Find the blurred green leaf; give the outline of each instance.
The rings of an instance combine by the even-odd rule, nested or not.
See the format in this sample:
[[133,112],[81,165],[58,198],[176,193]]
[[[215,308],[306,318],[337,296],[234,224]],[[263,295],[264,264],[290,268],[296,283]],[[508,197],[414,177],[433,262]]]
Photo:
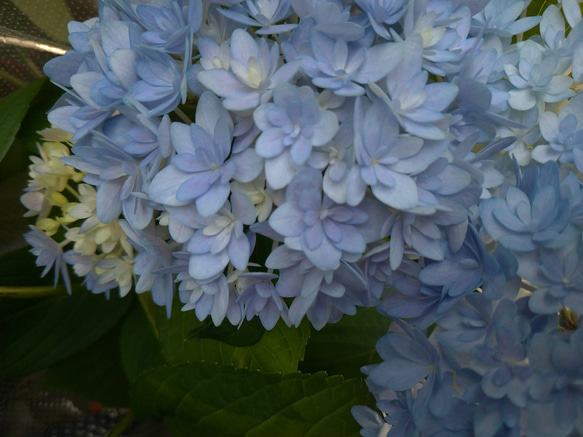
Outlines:
[[50,126],[47,116],[48,112],[59,98],[64,94],[62,90],[46,79],[39,91],[30,104],[30,108],[23,119],[21,127],[16,136],[25,145],[29,152],[38,154],[37,144],[41,139],[37,132]]
[[54,282],[54,277],[52,272],[47,274],[44,278],[40,278],[44,268],[36,267],[36,257],[30,252],[30,248],[23,248],[0,256],[0,286],[39,286],[48,285],[52,286]]
[[0,100],[0,160],[1,162],[13,142],[16,135],[19,130],[23,120],[25,117],[32,101],[39,92],[47,79],[43,78],[32,82],[29,85],[14,92]]
[[386,334],[391,323],[391,319],[378,313],[375,308],[359,308],[357,314],[353,316],[344,316],[339,322],[326,325],[321,331],[313,331],[307,346],[304,359],[299,366],[299,371],[312,373],[323,370],[331,374],[341,374],[347,377],[361,377],[360,367],[381,361],[376,351],[376,343],[379,338]]
[[165,363],[160,350],[160,344],[157,339],[147,318],[142,307],[135,307],[129,314],[123,324],[121,331],[121,356],[123,367],[128,378],[131,381],[135,380],[139,374],[148,369]]
[[259,342],[266,330],[261,323],[260,319],[256,317],[249,321],[245,321],[241,327],[232,325],[228,320],[224,320],[222,324],[218,327],[214,325],[209,317],[199,326],[191,331],[187,337],[188,339],[197,338],[203,339],[206,338],[215,339],[233,346],[250,346]]
[[43,2],[38,0],[11,0],[12,3],[19,9],[40,29],[48,36],[57,42],[68,43],[68,23],[74,19],[65,0],[52,0]]
[[166,416],[171,429],[180,435],[235,437],[251,437],[274,436],[282,437],[359,436],[360,427],[350,414],[351,407],[356,404],[372,404],[374,401],[362,379],[345,380],[340,376],[327,377],[324,372],[313,375],[306,375],[298,372],[284,376],[206,363],[189,363],[176,366],[162,366],[146,372],[139,377],[131,391],[132,409],[138,418]]
[[[102,295],[94,295],[75,290],[73,296],[62,296],[38,300],[17,312],[1,312],[0,327],[0,363],[0,379],[18,376],[24,376],[36,371],[44,369],[82,350],[108,332],[123,317],[131,302],[131,298],[111,297],[109,301]],[[5,299],[0,299],[0,305],[12,305]]]
[[116,328],[111,330],[97,341],[81,351],[49,367],[45,377],[44,386],[80,395],[92,401],[98,402],[111,407],[129,407],[129,382],[123,370],[121,359],[120,338],[121,331],[119,323]]
[[298,363],[303,357],[306,344],[310,334],[310,329],[307,322],[301,324],[299,328],[288,327],[280,320],[273,329],[264,333],[260,341],[253,345],[244,347],[238,347],[230,345],[216,339],[206,338],[186,338],[193,330],[202,326],[204,322],[200,322],[193,311],[180,312],[180,303],[175,303],[171,319],[167,319],[165,309],[159,309],[156,324],[158,328],[160,342],[162,346],[162,352],[169,363],[178,364],[186,362],[201,361],[224,364],[231,364],[237,367],[242,367],[267,371],[287,373],[296,371]]

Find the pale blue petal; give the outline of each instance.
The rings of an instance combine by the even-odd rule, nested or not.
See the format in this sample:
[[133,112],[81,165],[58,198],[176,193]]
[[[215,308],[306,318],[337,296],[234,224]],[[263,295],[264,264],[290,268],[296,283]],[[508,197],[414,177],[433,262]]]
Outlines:
[[230,193],[230,185],[226,184],[216,183],[205,193],[196,199],[196,206],[201,216],[205,217],[209,217],[219,211],[226,201]]
[[210,279],[222,272],[229,262],[229,257],[226,250],[215,255],[209,253],[201,254],[193,254],[190,256],[189,267],[189,275],[196,279],[201,280]]
[[273,211],[269,219],[270,226],[277,232],[285,236],[300,236],[304,231],[306,226],[303,221],[304,213],[300,210],[293,203],[286,202]]
[[122,186],[122,181],[116,180],[111,181],[105,181],[98,187],[96,199],[96,207],[99,220],[103,223],[109,223],[118,218],[122,211],[122,204],[120,198]]
[[155,176],[150,185],[148,193],[151,199],[156,202],[171,206],[178,206],[183,205],[188,202],[177,200],[176,194],[181,185],[187,181],[192,177],[192,174],[183,172],[171,165],[162,170]]

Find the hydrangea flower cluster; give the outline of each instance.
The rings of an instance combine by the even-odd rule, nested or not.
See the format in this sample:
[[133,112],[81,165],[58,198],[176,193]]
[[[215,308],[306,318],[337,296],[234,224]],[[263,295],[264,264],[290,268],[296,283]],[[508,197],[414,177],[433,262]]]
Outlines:
[[[156,0],[101,0],[99,18],[69,24],[71,50],[45,65],[45,73],[66,92],[49,113],[50,123],[71,135],[72,148],[46,142],[31,168],[32,183],[22,201],[40,219],[27,237],[46,272],[54,266],[68,282],[67,263],[95,294],[119,287],[121,293],[151,291],[155,302],[170,311],[177,287],[183,311],[194,310],[198,318],[238,324],[257,315],[268,330],[280,319],[297,326],[306,316],[316,329],[371,305],[394,320],[391,331],[376,344],[383,362],[363,368],[381,414],[362,406],[352,409],[364,436],[487,437],[583,435],[583,330],[576,323],[583,310],[583,96],[583,24],[578,0],[563,0],[561,6],[549,6],[540,17],[521,17],[529,1],[403,0]],[[541,35],[523,41],[522,33],[538,25]],[[59,227],[66,229],[65,240],[55,241]],[[78,199],[72,203],[62,193],[66,188]],[[49,218],[55,205],[63,215]]]

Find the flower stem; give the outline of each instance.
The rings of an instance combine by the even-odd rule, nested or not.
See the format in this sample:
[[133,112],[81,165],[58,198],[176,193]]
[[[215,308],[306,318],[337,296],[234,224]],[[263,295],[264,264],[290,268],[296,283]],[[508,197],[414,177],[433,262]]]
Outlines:
[[26,298],[30,298],[45,297],[56,295],[65,294],[66,291],[64,286],[60,286],[55,287],[51,286],[33,286],[29,287],[15,286],[0,286],[0,297]]
[[156,307],[151,298],[151,295],[148,293],[139,293],[138,298],[140,303],[156,337],[159,338],[159,335],[156,324],[156,317],[155,313]]
[[134,414],[130,411],[104,436],[107,437],[118,437],[122,436],[129,426],[134,420]]
[[11,83],[16,86],[21,87],[23,87],[27,85],[27,81],[18,78],[6,72],[7,71],[0,70],[0,79],[6,80],[6,81]]
[[184,123],[188,124],[192,124],[192,122],[188,117],[181,109],[177,108],[176,107],[173,111]]

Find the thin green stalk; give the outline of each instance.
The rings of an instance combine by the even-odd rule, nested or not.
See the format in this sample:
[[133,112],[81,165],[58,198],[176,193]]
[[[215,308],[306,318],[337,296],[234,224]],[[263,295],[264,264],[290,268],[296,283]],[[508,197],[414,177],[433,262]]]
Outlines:
[[189,118],[181,109],[177,108],[176,107],[173,111],[184,123],[188,124],[192,124],[192,122]]
[[138,296],[139,301],[149,322],[156,337],[159,338],[159,334],[157,329],[155,312],[156,310],[156,306],[152,300],[150,293],[139,293]]
[[41,78],[45,76],[42,71],[32,60],[28,55],[28,51],[21,48],[18,48],[18,52],[19,52],[23,60],[28,67],[34,74],[37,78]]
[[134,415],[130,410],[114,427],[114,428],[109,431],[104,437],[118,437],[122,436],[129,426],[134,420]]
[[0,70],[0,79],[6,80],[7,81],[19,87],[23,87],[27,85],[26,81],[14,76],[3,70]]
[[14,286],[0,286],[0,297],[25,298],[47,297],[55,295],[66,294],[65,286],[60,285],[56,287],[48,286],[20,286],[22,287]]

